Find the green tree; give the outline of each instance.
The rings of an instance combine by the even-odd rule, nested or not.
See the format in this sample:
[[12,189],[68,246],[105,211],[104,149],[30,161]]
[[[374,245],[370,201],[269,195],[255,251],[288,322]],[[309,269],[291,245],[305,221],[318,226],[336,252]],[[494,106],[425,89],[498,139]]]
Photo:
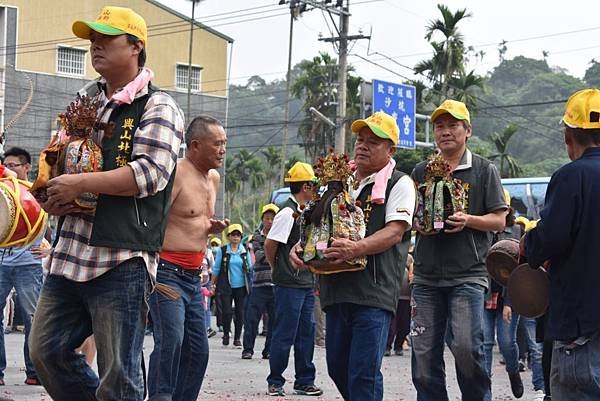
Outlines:
[[[336,121],[336,109],[338,70],[337,60],[326,52],[321,52],[311,60],[303,60],[295,68],[296,74],[291,90],[293,96],[304,101],[302,108],[304,112],[304,117],[301,122],[298,131],[299,136],[302,140],[305,151],[305,157],[310,160],[315,160],[320,154],[324,154],[334,143],[335,130],[319,118],[315,118],[309,110],[313,107],[332,121]],[[359,90],[362,79],[349,73],[347,83],[347,104],[346,117],[343,123],[348,124],[360,115],[360,101]],[[352,72],[353,68],[349,66],[347,71]]]
[[[433,84],[434,89],[440,92],[443,98],[450,97],[451,79],[455,76],[464,72],[465,51],[464,37],[457,27],[462,20],[471,16],[465,9],[460,9],[455,12],[450,11],[448,7],[439,3],[437,7],[441,14],[442,19],[437,19],[430,21],[426,29],[425,39],[429,40],[434,52],[431,59],[419,62],[415,67],[416,73],[424,73]],[[442,41],[437,41],[433,40],[434,35],[442,34]]]
[[489,159],[498,161],[499,165],[499,171],[502,178],[508,178],[519,177],[522,172],[522,169],[518,161],[509,154],[508,147],[509,143],[514,134],[518,131],[518,127],[514,125],[508,125],[503,131],[502,133],[493,133],[490,138],[495,147],[496,153],[489,156]]
[[267,168],[266,172],[266,176],[270,189],[274,188],[274,183],[279,180],[279,171],[276,167],[280,165],[281,161],[281,152],[276,147],[270,146],[265,149],[261,150],[261,153],[265,159],[267,166],[271,166],[271,168]]
[[586,71],[584,77],[584,81],[589,87],[600,88],[600,63],[593,58],[590,63],[590,67]]

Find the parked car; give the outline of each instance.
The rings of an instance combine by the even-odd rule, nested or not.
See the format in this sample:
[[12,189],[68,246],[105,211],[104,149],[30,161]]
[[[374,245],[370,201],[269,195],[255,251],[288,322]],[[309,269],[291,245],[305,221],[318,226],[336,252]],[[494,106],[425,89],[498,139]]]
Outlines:
[[[511,205],[515,210],[517,215],[522,215],[530,219],[538,219],[540,210],[543,208],[546,190],[550,177],[531,177],[527,178],[516,178],[502,179],[502,185],[508,191],[511,196]],[[272,191],[270,202],[280,205],[289,197],[290,193],[289,187],[283,187]]]

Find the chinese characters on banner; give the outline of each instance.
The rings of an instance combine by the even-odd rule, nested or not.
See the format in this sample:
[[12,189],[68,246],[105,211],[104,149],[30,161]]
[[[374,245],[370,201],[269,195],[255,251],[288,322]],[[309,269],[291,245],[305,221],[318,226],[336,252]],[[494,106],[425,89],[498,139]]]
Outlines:
[[372,83],[373,93],[373,112],[382,111],[392,116],[396,119],[400,131],[398,147],[415,149],[415,134],[416,130],[415,126],[416,98],[416,87],[409,85],[393,83],[374,79]]

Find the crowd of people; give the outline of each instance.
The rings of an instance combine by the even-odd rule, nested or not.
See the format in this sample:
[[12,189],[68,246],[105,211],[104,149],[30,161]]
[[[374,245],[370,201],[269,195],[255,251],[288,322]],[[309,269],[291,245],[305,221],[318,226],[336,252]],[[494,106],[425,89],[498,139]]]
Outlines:
[[[145,19],[129,8],[105,7],[95,21],[76,21],[71,28],[76,36],[90,41],[91,64],[101,77],[83,87],[79,93],[94,97],[100,105],[93,138],[103,148],[103,171],[61,175],[48,181],[48,198],[41,206],[51,215],[60,217],[56,231],[46,230],[30,245],[0,250],[0,307],[14,287],[25,328],[24,354],[26,385],[43,385],[53,400],[186,401],[197,400],[209,361],[209,338],[222,330],[221,345],[239,347],[242,359],[253,359],[261,318],[266,339],[261,355],[270,362],[265,387],[269,396],[284,396],[290,350],[294,349],[294,394],[319,397],[324,391],[315,384],[314,346],[325,346],[327,373],[345,401],[384,400],[383,358],[410,346],[412,379],[419,401],[448,401],[444,353],[447,345],[453,356],[463,401],[491,400],[492,348],[498,342],[514,396],[523,396],[517,330],[520,321],[527,339],[536,400],[600,400],[600,312],[592,300],[600,282],[593,243],[600,233],[600,89],[579,90],[567,102],[563,119],[564,139],[571,161],[552,176],[538,226],[521,230],[494,164],[470,150],[467,143],[473,132],[469,111],[463,102],[447,99],[430,114],[438,153],[466,195],[465,207],[446,214],[441,226],[429,231],[417,217],[420,202],[417,187],[428,179],[428,161],[417,164],[410,175],[397,171],[393,157],[401,134],[394,117],[380,111],[353,122],[354,144],[349,200],[364,210],[364,235],[360,239],[332,238],[320,249],[333,266],[363,257],[367,264],[359,271],[315,275],[303,258],[299,217],[319,190],[311,164],[296,162],[284,177],[292,195],[282,205],[266,204],[260,211],[260,226],[248,236],[240,223],[215,218],[215,206],[228,137],[220,120],[207,116],[192,117],[186,129],[181,109],[169,95],[151,84],[153,72],[145,66],[147,33]],[[520,240],[520,252],[532,268],[543,266],[550,279],[550,308],[541,320],[526,319],[515,313],[506,290],[487,275],[486,258],[492,242],[508,238]],[[27,181],[32,159],[24,149],[14,148],[6,152],[1,173]],[[142,349],[147,322],[151,320],[154,345],[145,373]],[[94,213],[80,208],[74,200],[82,193],[99,193]],[[0,330],[0,386],[6,366],[3,334]],[[182,141],[187,149],[184,159],[177,158]],[[217,331],[212,327],[212,309],[216,309]],[[52,249],[41,245],[44,239],[53,239]],[[97,372],[91,367],[97,348]]]

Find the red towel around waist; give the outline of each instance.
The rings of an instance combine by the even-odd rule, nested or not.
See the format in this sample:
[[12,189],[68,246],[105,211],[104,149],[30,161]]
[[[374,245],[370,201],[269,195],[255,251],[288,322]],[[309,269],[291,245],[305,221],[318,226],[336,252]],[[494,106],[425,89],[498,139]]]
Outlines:
[[168,251],[164,250],[160,252],[160,258],[177,265],[185,269],[200,269],[205,253],[202,251]]

